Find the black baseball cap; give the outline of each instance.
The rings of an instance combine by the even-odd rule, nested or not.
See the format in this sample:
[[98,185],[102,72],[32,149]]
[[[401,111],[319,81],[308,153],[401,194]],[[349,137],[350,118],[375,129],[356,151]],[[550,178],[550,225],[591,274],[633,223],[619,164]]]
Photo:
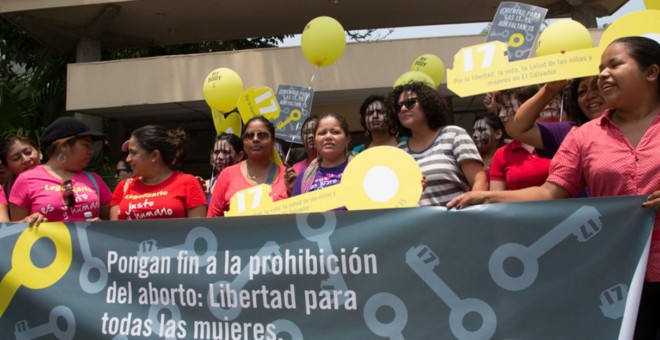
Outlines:
[[104,140],[108,137],[105,134],[93,131],[83,122],[72,117],[60,117],[54,121],[45,129],[40,138],[40,142],[42,149],[45,149],[54,142],[61,139],[71,137],[91,137],[93,141]]

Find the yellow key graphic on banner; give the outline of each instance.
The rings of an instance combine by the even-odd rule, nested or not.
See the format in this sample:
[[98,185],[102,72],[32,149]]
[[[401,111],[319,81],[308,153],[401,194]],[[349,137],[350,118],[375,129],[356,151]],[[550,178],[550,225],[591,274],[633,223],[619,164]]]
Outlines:
[[[71,237],[67,227],[64,223],[43,223],[38,227],[26,228],[17,239],[11,258],[12,267],[0,282],[0,318],[4,314],[14,295],[21,286],[32,289],[42,289],[53,285],[65,275],[71,265],[73,252]],[[31,256],[32,247],[42,238],[49,238],[55,246],[55,256],[51,263],[44,267],[39,267],[33,263]]]
[[349,210],[382,209],[400,207],[413,207],[417,205],[422,192],[422,176],[421,171],[416,161],[404,151],[395,147],[381,146],[368,149],[362,152],[347,165],[340,183],[333,186],[292,197],[285,200],[274,202],[270,199],[270,186],[263,184],[237,192],[232,198],[230,204],[230,209],[225,216],[236,216],[321,212],[326,211],[344,206]]

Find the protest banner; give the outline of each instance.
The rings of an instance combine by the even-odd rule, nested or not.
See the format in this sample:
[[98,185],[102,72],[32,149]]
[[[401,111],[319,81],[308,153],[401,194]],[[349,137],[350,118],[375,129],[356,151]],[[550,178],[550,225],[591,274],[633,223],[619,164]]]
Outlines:
[[628,336],[634,322],[655,210],[641,208],[642,196],[485,205],[456,210],[433,207],[265,216],[107,222],[45,223],[34,229],[22,224],[3,224],[0,228],[0,333],[6,339],[30,339],[49,334],[60,339],[359,339],[546,338],[586,338],[609,339]]

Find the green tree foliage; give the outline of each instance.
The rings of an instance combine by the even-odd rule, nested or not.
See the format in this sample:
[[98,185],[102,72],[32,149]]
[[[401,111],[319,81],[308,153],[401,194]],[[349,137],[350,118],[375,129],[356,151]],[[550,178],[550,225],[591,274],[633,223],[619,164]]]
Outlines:
[[41,44],[9,22],[5,18],[0,18],[0,32],[3,32],[0,42],[0,131],[5,132],[17,130],[22,130],[32,137],[38,136],[41,129],[53,120],[65,113],[66,75],[66,65],[70,60],[67,56],[57,52]]

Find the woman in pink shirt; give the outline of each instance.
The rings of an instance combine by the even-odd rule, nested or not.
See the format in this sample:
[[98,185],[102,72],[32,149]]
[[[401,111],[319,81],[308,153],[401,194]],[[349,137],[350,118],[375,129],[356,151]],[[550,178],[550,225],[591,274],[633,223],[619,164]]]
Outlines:
[[41,164],[41,154],[38,150],[33,140],[29,137],[18,134],[9,134],[0,144],[0,162],[6,167],[7,173],[7,178],[3,178],[2,185],[6,195],[10,195],[9,194],[16,178],[19,174],[36,166]]
[[231,198],[239,191],[261,184],[265,184],[271,187],[270,198],[275,201],[287,198],[289,188],[293,184],[286,181],[284,175],[286,168],[275,163],[272,159],[275,140],[275,126],[263,116],[255,116],[245,124],[243,135],[244,150],[246,157],[243,161],[226,168],[221,172],[213,189],[212,196],[206,217],[224,216],[225,212],[230,210]]
[[[594,197],[636,195],[649,195],[642,207],[660,208],[660,160],[658,153],[660,146],[660,43],[644,37],[627,37],[615,40],[605,50],[601,58],[598,86],[608,108],[600,118],[594,119],[569,133],[553,159],[548,179],[543,185],[515,191],[485,192],[469,192],[459,196],[448,203],[447,207],[464,207],[472,204],[570,198],[588,185]],[[660,313],[660,214],[656,214],[646,271],[645,282],[642,294],[635,333],[635,339],[654,339],[660,328],[658,317]]]
[[6,197],[4,191],[0,185],[0,222],[9,222],[9,217],[7,203]]
[[43,153],[47,159],[46,163],[21,173],[16,180],[9,196],[10,214],[13,221],[26,221],[31,224],[38,224],[43,221],[83,221],[92,218],[108,219],[109,213],[110,190],[100,176],[83,170],[89,163],[93,154],[92,143],[107,138],[104,134],[92,131],[84,122],[71,117],[60,117],[45,129],[40,139]]

